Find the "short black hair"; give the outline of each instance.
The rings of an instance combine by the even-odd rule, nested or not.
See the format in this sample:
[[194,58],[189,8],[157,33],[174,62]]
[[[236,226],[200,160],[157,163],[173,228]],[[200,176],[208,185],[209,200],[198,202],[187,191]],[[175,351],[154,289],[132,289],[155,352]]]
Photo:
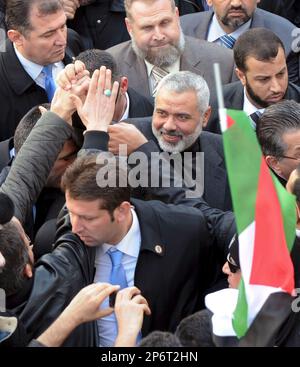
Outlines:
[[3,225],[0,225],[0,251],[5,259],[5,265],[2,270],[0,277],[0,288],[4,289],[6,293],[6,297],[16,293],[22,289],[24,283],[27,279],[24,275],[24,269],[27,263],[31,263],[29,255],[28,250],[24,241],[17,226],[14,222],[11,221]]
[[63,6],[61,0],[6,0],[6,16],[5,18],[8,30],[11,29],[17,30],[21,33],[24,34],[29,31],[32,30],[32,26],[30,22],[30,14],[33,7],[37,6],[38,10],[41,15],[53,14],[59,11],[59,10],[63,10]]
[[15,131],[14,138],[14,147],[17,154],[27,138],[35,125],[42,115],[40,111],[39,106],[42,106],[48,110],[50,109],[50,105],[49,103],[45,103],[33,107],[23,116],[18,125]]
[[212,337],[212,327],[211,320],[212,314],[208,309],[204,309],[184,318],[179,324],[176,330],[175,334],[181,342],[182,346],[187,347],[215,347]]
[[268,61],[275,58],[278,54],[279,48],[285,49],[283,44],[281,40],[271,31],[265,28],[254,28],[248,30],[239,37],[235,43],[233,51],[234,53],[234,60],[237,66],[241,71],[246,72],[247,68],[246,64],[247,58],[252,57],[260,61]]
[[75,59],[75,60],[79,60],[83,62],[85,64],[86,68],[90,73],[90,75],[92,75],[94,71],[98,69],[102,66],[106,66],[106,68],[111,70],[112,74],[112,77],[113,81],[117,80],[119,76],[119,75],[116,62],[112,55],[105,51],[97,49],[91,49],[81,52]]
[[300,129],[300,104],[292,100],[283,100],[266,108],[263,114],[260,118],[257,125],[257,136],[262,149],[262,151],[265,156],[270,155],[280,159],[284,155],[287,148],[282,140],[282,136],[286,133],[291,131]]

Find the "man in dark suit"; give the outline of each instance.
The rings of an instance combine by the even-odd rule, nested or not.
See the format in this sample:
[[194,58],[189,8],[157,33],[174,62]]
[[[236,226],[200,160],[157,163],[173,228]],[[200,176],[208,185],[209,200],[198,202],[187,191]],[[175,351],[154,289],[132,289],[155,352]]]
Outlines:
[[[0,56],[0,95],[2,103],[2,111],[0,121],[0,141],[12,136],[19,121],[30,108],[38,104],[46,102],[51,98],[50,91],[55,88],[54,80],[58,72],[64,67],[64,63],[69,63],[81,50],[81,42],[79,36],[73,31],[68,31],[68,44],[67,39],[66,17],[60,1],[56,0],[47,1],[43,0],[25,1],[13,0],[7,3],[6,14],[6,20],[8,28],[8,39],[6,45],[6,52],[2,52]],[[46,76],[45,66],[51,73]]]
[[[128,120],[135,128],[127,124],[116,124],[108,128],[110,139],[109,143],[110,151],[118,155],[120,144],[126,144],[128,156],[134,152],[167,152],[172,157],[180,158],[179,170],[183,169],[187,179],[189,170],[197,183],[195,191],[202,187],[198,195],[202,195],[206,202],[212,207],[224,210],[231,210],[232,206],[223,152],[222,139],[215,134],[202,131],[202,125],[208,121],[210,114],[208,86],[203,78],[190,72],[184,71],[167,75],[160,83],[155,100],[155,107],[151,124],[151,118]],[[204,168],[199,154],[204,152],[203,157]],[[185,184],[190,187],[194,185],[193,181]],[[191,154],[191,167],[187,158]]]
[[233,76],[233,60],[229,49],[225,51],[216,45],[189,37],[184,37],[180,27],[178,10],[175,6],[174,0],[159,0],[151,1],[136,0],[132,1],[125,1],[126,15],[126,25],[132,40],[108,49],[117,62],[120,73],[128,77],[129,85],[144,96],[155,96],[157,85],[159,81],[164,75],[181,70],[187,70],[199,75],[203,76],[211,90],[215,89],[212,63],[217,62],[221,64],[221,77],[224,84],[232,81]]
[[[299,54],[300,56],[299,39],[297,44],[297,40],[295,36],[296,27],[286,19],[256,7],[259,1],[255,0],[242,0],[238,2],[229,0],[208,0],[208,4],[213,6],[213,11],[199,13],[185,16],[180,19],[184,34],[212,42],[218,43],[227,47],[231,48],[237,38],[248,29],[260,27],[269,29],[275,33],[282,41],[285,48],[290,81],[299,85],[300,81]],[[233,37],[229,43],[223,36]]]
[[[256,28],[246,31],[236,42],[234,48],[234,57],[237,67],[236,71],[240,81],[225,86],[223,90],[225,106],[227,108],[243,110],[251,118],[254,129],[259,117],[267,106],[271,105],[285,99],[291,99],[300,102],[300,89],[297,85],[288,82],[287,66],[282,42],[272,31],[261,28]],[[218,104],[216,96],[211,99],[212,111],[212,115],[206,127],[208,131],[219,133],[221,132],[219,124],[218,112]]]

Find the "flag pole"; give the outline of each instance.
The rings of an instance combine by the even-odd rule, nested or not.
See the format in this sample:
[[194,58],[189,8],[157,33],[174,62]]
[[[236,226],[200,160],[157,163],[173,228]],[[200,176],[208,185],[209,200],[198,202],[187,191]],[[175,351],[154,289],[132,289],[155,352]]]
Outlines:
[[216,89],[218,104],[219,120],[222,132],[226,130],[227,128],[227,117],[226,110],[224,106],[224,100],[222,86],[221,76],[220,67],[219,63],[214,63],[213,65],[215,81]]

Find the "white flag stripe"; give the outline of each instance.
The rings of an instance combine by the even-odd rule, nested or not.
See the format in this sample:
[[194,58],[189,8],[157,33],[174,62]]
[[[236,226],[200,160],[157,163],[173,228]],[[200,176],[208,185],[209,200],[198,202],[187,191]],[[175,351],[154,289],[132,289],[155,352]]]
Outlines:
[[250,284],[250,279],[253,260],[254,247],[255,231],[255,220],[239,235],[239,256],[243,279],[244,279],[246,295],[248,307],[248,326],[250,326],[252,322],[270,294],[284,291],[280,288],[277,288],[268,286],[260,285],[256,285]]

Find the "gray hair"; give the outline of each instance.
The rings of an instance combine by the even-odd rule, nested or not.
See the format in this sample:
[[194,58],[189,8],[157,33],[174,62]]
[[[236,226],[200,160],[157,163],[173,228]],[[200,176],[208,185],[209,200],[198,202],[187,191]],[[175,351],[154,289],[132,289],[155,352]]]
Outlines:
[[[130,9],[133,3],[137,1],[145,3],[153,4],[154,0],[124,0],[124,2],[126,14],[127,17],[132,19],[132,17],[130,13]],[[174,12],[176,5],[174,0],[169,0],[171,4],[172,9]]]
[[198,106],[197,106],[200,113],[203,114],[206,112],[209,106],[210,92],[207,84],[203,77],[200,76],[189,71],[178,71],[180,72],[171,73],[166,76],[162,79],[158,85],[156,94],[155,103],[156,105],[156,99],[159,94],[160,90],[165,89],[171,92],[182,93],[190,90],[195,91],[197,96]]
[[264,156],[270,155],[280,159],[284,154],[288,147],[284,143],[282,140],[282,136],[287,133],[300,129],[300,104],[292,100],[283,100],[268,107],[260,118],[257,125],[257,136],[263,152]]

